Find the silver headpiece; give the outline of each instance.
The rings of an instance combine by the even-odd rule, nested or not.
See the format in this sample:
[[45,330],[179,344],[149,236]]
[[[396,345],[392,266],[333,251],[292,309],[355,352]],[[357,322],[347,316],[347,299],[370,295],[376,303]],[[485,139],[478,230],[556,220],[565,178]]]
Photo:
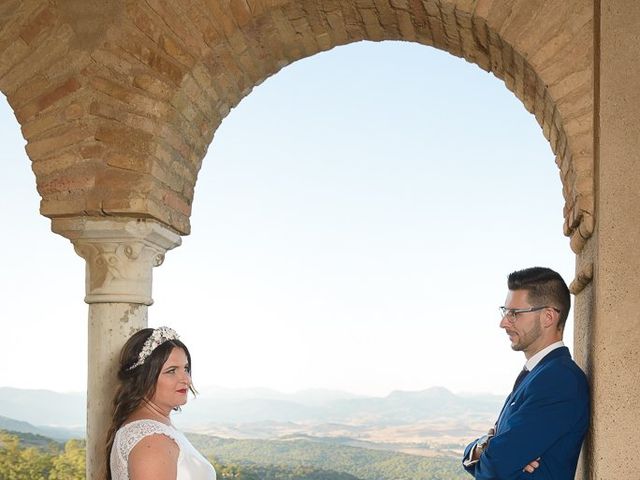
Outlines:
[[155,349],[167,341],[174,340],[178,340],[179,338],[178,334],[172,329],[168,327],[160,327],[155,329],[145,342],[138,356],[138,360],[126,370],[132,370],[144,363],[146,359],[150,356]]

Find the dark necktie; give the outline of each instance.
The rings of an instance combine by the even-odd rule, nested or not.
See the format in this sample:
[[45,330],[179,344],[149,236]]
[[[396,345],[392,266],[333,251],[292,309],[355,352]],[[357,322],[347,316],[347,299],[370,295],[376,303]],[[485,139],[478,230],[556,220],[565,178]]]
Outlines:
[[529,373],[529,370],[526,369],[526,367],[522,369],[522,370],[519,374],[514,384],[512,392],[516,390],[516,389],[519,385]]
[[497,434],[498,428],[504,410],[510,402],[514,392],[520,384],[529,373],[529,369],[528,371],[525,366],[521,371],[517,377],[513,387],[512,391],[507,398],[494,427]]

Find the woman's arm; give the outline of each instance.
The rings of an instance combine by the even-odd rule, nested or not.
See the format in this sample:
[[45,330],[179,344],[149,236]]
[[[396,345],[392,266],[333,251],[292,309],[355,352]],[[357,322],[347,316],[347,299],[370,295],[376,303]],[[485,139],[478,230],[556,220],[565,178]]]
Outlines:
[[177,463],[179,452],[179,448],[175,441],[163,434],[154,434],[142,438],[131,451],[128,458],[128,468],[130,480],[176,480],[177,474]]

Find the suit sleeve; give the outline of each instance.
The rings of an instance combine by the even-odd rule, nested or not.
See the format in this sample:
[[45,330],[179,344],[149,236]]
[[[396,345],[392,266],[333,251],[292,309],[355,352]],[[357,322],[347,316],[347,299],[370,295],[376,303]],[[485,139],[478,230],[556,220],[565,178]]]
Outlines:
[[470,456],[471,452],[473,448],[476,444],[478,440],[479,439],[477,439],[468,444],[464,451],[464,453],[462,459],[462,463],[463,467],[466,471],[472,475],[474,475],[475,469],[475,463],[472,465],[466,465],[465,462]]
[[569,369],[549,372],[535,378],[525,389],[521,405],[514,405],[499,433],[491,441],[488,447],[481,456],[472,473],[476,480],[513,480],[530,478],[529,474],[522,471],[529,462],[541,456],[544,463],[544,454],[558,439],[571,430],[578,420],[580,390],[579,381]]

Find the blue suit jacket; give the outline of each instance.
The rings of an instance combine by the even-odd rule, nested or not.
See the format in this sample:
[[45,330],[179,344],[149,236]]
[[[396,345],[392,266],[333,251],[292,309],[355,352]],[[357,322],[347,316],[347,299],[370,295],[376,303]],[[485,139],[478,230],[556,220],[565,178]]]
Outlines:
[[[525,378],[515,391],[507,397],[496,427],[496,433],[476,464],[465,469],[478,480],[573,480],[580,450],[589,422],[589,392],[586,376],[571,358],[568,348],[560,347],[547,354]],[[523,472],[523,468],[531,461],[541,456],[540,465],[533,473]],[[468,458],[476,440],[466,447],[463,459]]]

